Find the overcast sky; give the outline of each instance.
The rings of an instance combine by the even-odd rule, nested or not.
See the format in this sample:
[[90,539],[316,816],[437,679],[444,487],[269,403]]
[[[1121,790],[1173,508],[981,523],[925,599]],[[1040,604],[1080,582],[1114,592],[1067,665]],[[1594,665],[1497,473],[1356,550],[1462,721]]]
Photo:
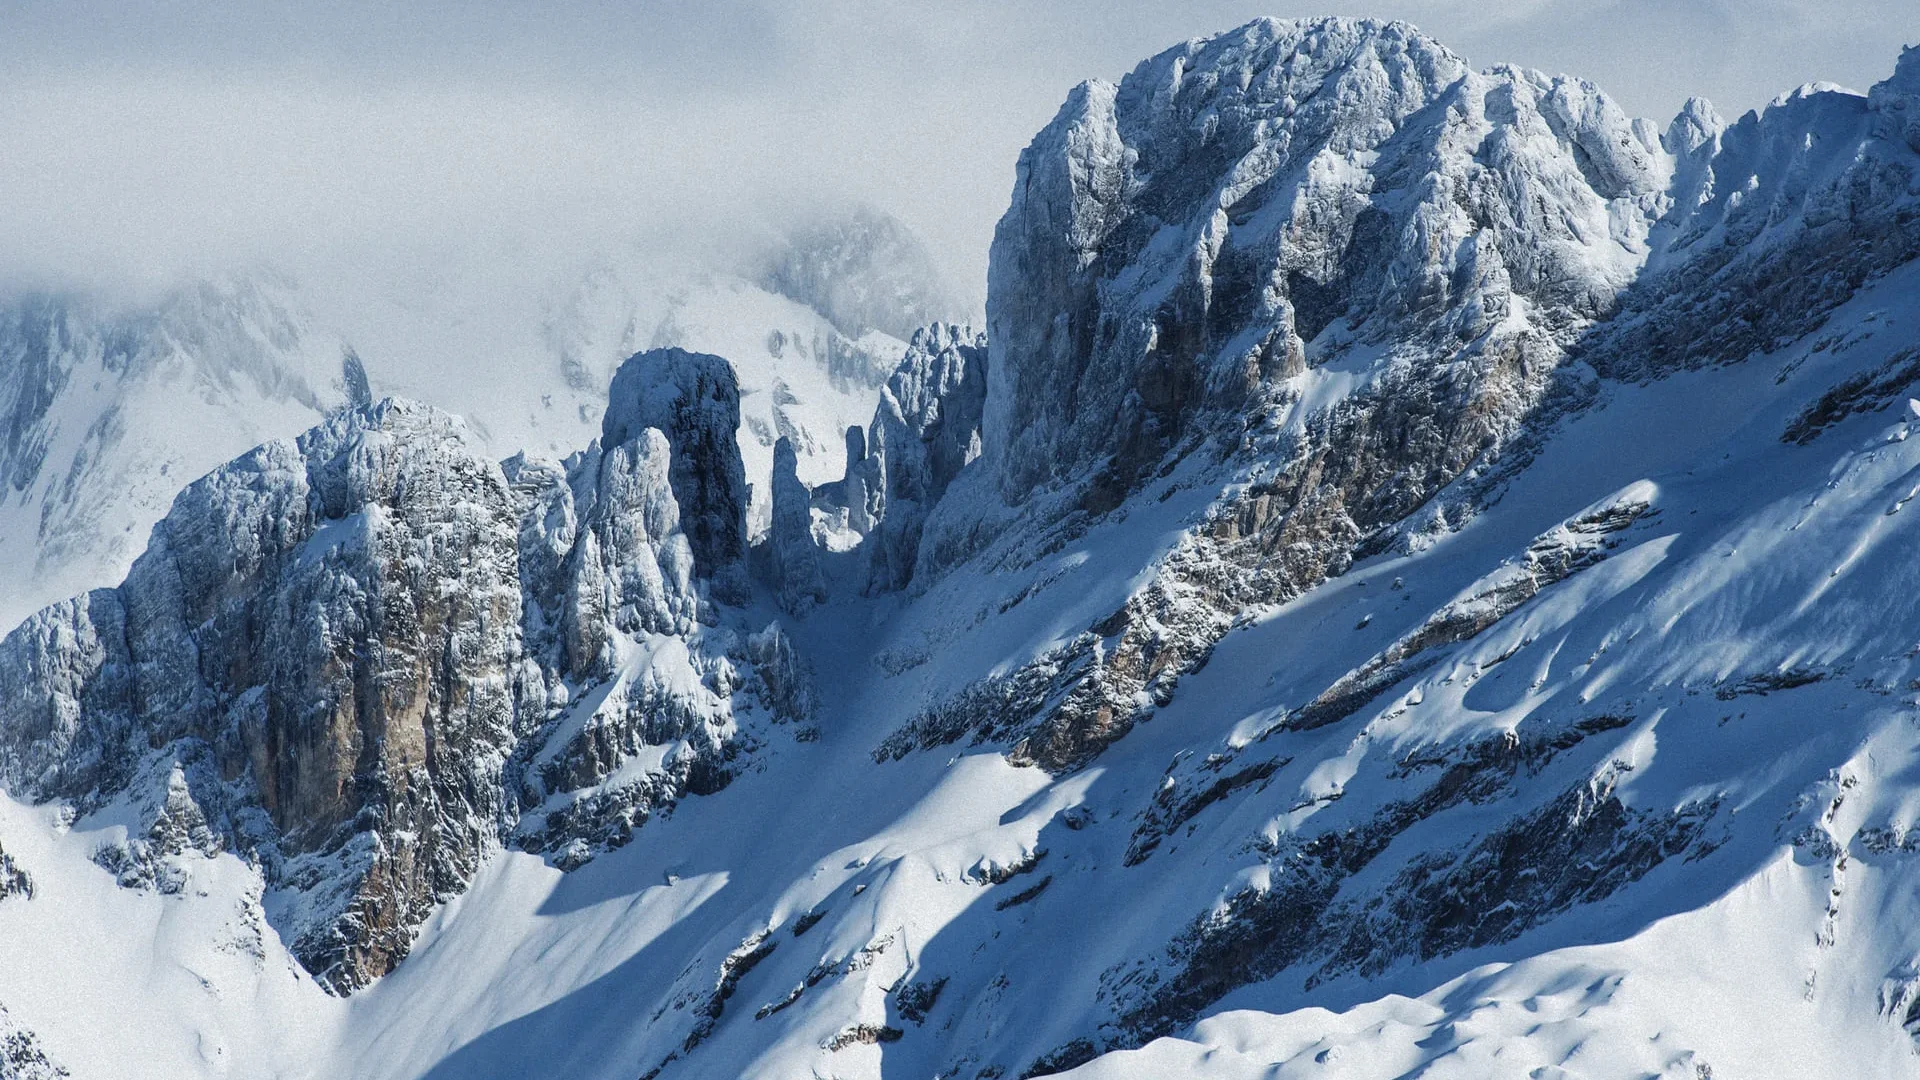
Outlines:
[[976,0],[790,3],[767,0],[309,2],[191,3],[156,0],[4,0],[0,15],[0,275],[12,280],[150,283],[261,261],[318,274],[384,261],[423,263],[490,252],[531,261],[635,238],[662,245],[733,244],[758,221],[824,202],[862,199],[898,214],[932,243],[961,288],[982,292],[986,244],[1010,190],[1015,155],[1078,80],[1120,77],[1140,59],[1181,39],[1227,29],[1258,15],[1369,14],[1410,19],[1481,67],[1504,61],[1592,78],[1636,115],[1669,118],[1689,94],[1706,94],[1729,119],[1800,83],[1825,79],[1862,89],[1889,73],[1902,42],[1920,42],[1920,0],[1379,0],[1363,3]]

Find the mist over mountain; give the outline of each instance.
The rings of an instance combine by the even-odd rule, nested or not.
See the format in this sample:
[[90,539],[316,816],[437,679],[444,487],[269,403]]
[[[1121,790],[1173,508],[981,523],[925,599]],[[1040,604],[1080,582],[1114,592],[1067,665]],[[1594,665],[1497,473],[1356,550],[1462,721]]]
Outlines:
[[1698,96],[1653,123],[1584,78],[1472,61],[1408,21],[1265,18],[1159,49],[1116,80],[1079,82],[1018,153],[989,250],[983,311],[948,277],[946,243],[855,199],[734,224],[701,243],[584,243],[566,259],[482,237],[430,273],[208,275],[142,295],[42,287],[0,311],[0,551],[31,567],[4,601],[23,609],[0,654],[0,1076],[1133,1078],[1920,1076],[1919,573],[1906,542],[1920,458],[1920,47],[1862,92],[1811,82],[1732,118]]
[[844,334],[854,339],[872,329],[905,339],[921,326],[965,314],[941,279],[931,253],[923,243],[896,220],[866,207],[838,219],[819,219],[798,228],[769,256],[758,280],[768,289],[820,311]]
[[[421,288],[382,281],[378,298],[306,286],[273,271],[212,279],[135,301],[100,292],[23,291],[0,323],[0,384],[5,386],[4,498],[0,498],[0,551],[23,569],[0,585],[0,621],[14,622],[59,596],[110,583],[123,574],[181,486],[223,461],[265,440],[295,435],[333,411],[396,391],[460,411],[498,457],[522,450],[565,454],[597,434],[608,385],[618,362],[638,349],[671,345],[724,351],[736,360],[745,396],[744,452],[765,471],[777,438],[791,438],[809,479],[820,483],[843,466],[843,430],[865,419],[914,326],[936,318],[965,319],[921,242],[891,216],[863,207],[841,216],[816,215],[736,259],[719,252],[705,262],[638,251],[582,261],[539,278],[539,268],[510,265],[500,273],[529,275],[513,303],[498,303],[488,282]],[[767,510],[763,483],[754,519],[764,529]]]

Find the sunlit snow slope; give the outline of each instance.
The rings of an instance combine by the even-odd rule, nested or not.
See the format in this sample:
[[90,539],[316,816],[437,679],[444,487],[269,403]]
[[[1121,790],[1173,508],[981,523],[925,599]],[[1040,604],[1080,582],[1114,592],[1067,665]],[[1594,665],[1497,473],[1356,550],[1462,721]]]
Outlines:
[[[946,326],[914,336],[844,474],[821,484],[782,449],[752,457],[752,359],[660,349],[624,361],[592,450],[561,462],[489,461],[457,420],[403,401],[344,412],[296,444],[273,444],[196,484],[122,587],[45,611],[0,645],[16,693],[0,714],[0,1048],[21,1075],[683,1078],[1640,1078],[1920,1076],[1920,503],[1920,51],[1869,96],[1813,87],[1725,128],[1696,102],[1662,136],[1581,83],[1502,68],[1480,74],[1403,23],[1263,21],[1153,57],[1119,86],[1083,85],[1028,151],[995,250],[987,344]],[[748,548],[741,485],[767,486],[769,528]]]
[[[1421,961],[1418,938],[1384,941],[1381,970],[1258,984],[1225,997],[1194,1030],[1086,1066],[1089,1077],[1487,1075],[1701,1075],[1890,1076],[1920,1073],[1905,1012],[1920,990],[1920,867],[1910,853],[1920,732],[1913,653],[1920,636],[1920,577],[1905,554],[1920,463],[1904,405],[1847,421],[1808,447],[1779,437],[1814,392],[1893,353],[1920,322],[1911,269],[1867,289],[1813,342],[1734,366],[1609,391],[1607,402],[1570,423],[1492,511],[1417,555],[1375,559],[1232,635],[1172,704],[1087,770],[1059,779],[968,748],[876,766],[867,753],[924,698],[994,657],[1035,647],[1125,594],[1129,573],[1192,508],[1188,492],[1099,530],[1005,582],[957,574],[906,613],[840,603],[813,617],[823,724],[818,742],[780,746],[761,769],[645,828],[629,846],[564,875],[535,856],[504,852],[426,927],[411,959],[389,978],[345,1001],[305,981],[257,914],[258,880],[230,854],[194,864],[190,888],[175,896],[120,890],[88,854],[124,828],[109,811],[66,826],[55,808],[7,807],[0,842],[35,878],[32,901],[0,900],[0,1002],[77,1076],[113,1076],[137,1060],[146,1075],[638,1076],[685,1039],[687,996],[710,982],[724,955],[764,929],[778,945],[738,981],[712,1045],[700,1048],[700,1075],[922,1075],[1022,1065],[1097,1026],[1128,967],[1251,876],[1285,874],[1260,855],[1284,837],[1365,822],[1385,804],[1417,798],[1482,746],[1528,745],[1522,761],[1482,794],[1501,810],[1584,790],[1650,816],[1703,807],[1699,839],[1618,891],[1508,939]],[[1624,500],[1650,505],[1603,561],[1552,587],[1480,636],[1452,645],[1345,725],[1265,735],[1278,715],[1498,573],[1535,537],[1587,508]],[[1245,791],[1198,809],[1144,863],[1125,865],[1146,809],[1171,772],[1212,755],[1281,763]],[[1471,793],[1401,836],[1368,874],[1386,877],[1473,838],[1485,816]],[[902,1014],[899,987],[946,980],[920,1023]],[[859,1023],[906,1032],[898,1041],[823,1048]],[[1531,748],[1585,723],[1595,732],[1556,753]],[[1499,919],[1489,908],[1461,913],[1469,928]],[[1045,587],[1001,612],[1032,581]]]

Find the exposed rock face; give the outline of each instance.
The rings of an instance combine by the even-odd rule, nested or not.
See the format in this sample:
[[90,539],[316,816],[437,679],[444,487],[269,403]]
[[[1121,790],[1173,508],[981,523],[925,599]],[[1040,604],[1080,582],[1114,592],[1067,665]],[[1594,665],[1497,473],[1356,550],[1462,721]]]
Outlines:
[[567,657],[573,674],[610,674],[609,633],[685,634],[693,630],[698,602],[692,581],[694,558],[689,540],[681,530],[679,510],[670,481],[672,451],[665,436],[656,428],[645,428],[630,440],[600,452],[591,459],[592,498],[570,557],[567,603]]
[[845,526],[863,537],[874,528],[882,512],[885,494],[884,481],[877,468],[877,461],[868,455],[866,428],[851,425],[845,433],[845,463],[842,479],[815,486],[812,490],[814,505],[830,514],[845,513]]
[[908,351],[883,391],[869,433],[870,444],[867,473],[877,481],[867,543],[873,546],[871,584],[876,591],[903,588],[911,581],[926,517],[964,467],[980,455],[980,432],[987,389],[987,348],[984,336],[963,327],[937,323],[915,332]]
[[1893,76],[1873,88],[1869,95],[1869,104],[1875,114],[1874,134],[1882,138],[1902,142],[1911,150],[1920,153],[1920,47],[1908,46],[1902,50]]
[[505,811],[499,773],[515,729],[517,706],[511,675],[520,656],[520,593],[511,527],[517,509],[499,468],[468,449],[456,421],[422,406],[388,402],[337,417],[295,443],[272,443],[184,491],[123,586],[44,611],[6,640],[4,665],[32,673],[0,722],[9,742],[4,782],[17,793],[88,801],[120,789],[152,747],[184,742],[188,756],[209,755],[223,780],[245,778],[272,826],[270,836],[238,824],[241,843],[270,846],[288,874],[337,873],[341,885],[295,933],[294,951],[328,984],[348,989],[398,962],[419,919],[466,881]]
[[1399,833],[1452,806],[1513,798],[1516,779],[1535,777],[1556,754],[1580,742],[1590,732],[1576,730],[1545,746],[1514,743],[1475,748],[1414,800],[1388,805],[1362,828],[1314,836],[1273,854],[1288,871],[1272,889],[1242,891],[1228,899],[1223,910],[1198,920],[1174,939],[1175,973],[1129,1002],[1117,1027],[1121,1044],[1136,1044],[1185,1024],[1231,989],[1267,978],[1295,965],[1315,965],[1317,979],[1354,971],[1373,977],[1405,955],[1422,959],[1506,941],[1575,905],[1601,901],[1668,859],[1705,852],[1704,836],[1717,808],[1712,803],[1687,806],[1666,815],[1633,811],[1614,794],[1614,776],[1582,783],[1514,816],[1506,825],[1460,850],[1434,852],[1412,861],[1380,889],[1383,904],[1365,905],[1340,897],[1341,885],[1376,859]]
[[1491,412],[1489,430],[1536,395],[1561,330],[1606,311],[1646,251],[1645,234],[1660,209],[1665,166],[1658,142],[1589,85],[1510,69],[1474,74],[1454,55],[1406,25],[1330,20],[1313,23],[1267,21],[1170,50],[1136,68],[1118,87],[1086,83],[1023,154],[1013,203],[995,236],[988,318],[995,373],[986,408],[986,446],[1006,498],[1020,502],[1040,481],[1105,468],[1103,486],[1127,489],[1193,428],[1187,420],[1204,409],[1244,418],[1258,395],[1284,401],[1286,384],[1362,344],[1388,345],[1397,363],[1372,362],[1416,387],[1451,373],[1451,410]]
[[883,512],[886,482],[868,455],[865,429],[849,427],[846,435],[847,451],[845,472],[838,495],[849,511],[849,526],[864,536],[874,528]]
[[11,898],[32,899],[34,888],[31,876],[19,866],[13,857],[0,848],[0,900]]
[[812,718],[815,705],[812,680],[805,663],[792,641],[778,623],[772,623],[759,632],[748,636],[746,640],[748,654],[760,678],[760,691],[774,718],[782,720],[805,721]]
[[781,607],[790,614],[801,615],[826,598],[826,587],[820,563],[819,549],[812,530],[812,494],[797,476],[797,457],[790,441],[783,439],[776,443],[771,491],[772,517],[767,543],[768,563]]
[[[1163,562],[1154,580],[1082,644],[1086,662],[1046,659],[1053,672],[1078,672],[1046,698],[1048,717],[1021,754],[1058,769],[1085,762],[1168,695],[1181,673],[1202,661],[1237,613],[1286,600],[1344,570],[1359,551],[1459,523],[1476,505],[1472,480],[1488,473],[1534,412],[1581,391],[1557,373],[1582,332],[1609,313],[1650,252],[1648,235],[1667,207],[1672,162],[1654,134],[1586,83],[1508,68],[1479,73],[1405,24],[1332,19],[1312,23],[1267,21],[1170,50],[1138,67],[1119,87],[1085,84],[1023,154],[1013,203],[996,234],[989,286],[990,371],[983,421],[983,465],[1031,534],[1045,521],[1102,515],[1200,447],[1244,470],[1243,480]],[[966,507],[942,508],[933,572],[991,541]]]
[[720,357],[668,347],[634,355],[615,373],[602,431],[601,447],[611,449],[634,440],[645,427],[661,430],[672,449],[671,483],[698,575],[711,580],[723,599],[743,596],[747,531],[745,511],[749,495],[736,437],[740,422],[739,390],[730,365]]
[[[301,961],[331,990],[351,991],[395,966],[431,908],[463,888],[482,859],[538,808],[521,841],[580,863],[684,792],[716,791],[746,744],[728,695],[755,668],[741,636],[697,623],[696,556],[674,487],[674,462],[687,459],[685,484],[719,573],[735,572],[745,493],[728,417],[736,402],[723,360],[678,354],[628,365],[653,379],[627,378],[622,409],[609,411],[608,441],[562,467],[517,458],[504,469],[476,453],[458,420],[400,400],[341,413],[295,442],[269,443],[183,492],[124,584],[43,610],[0,644],[0,671],[17,690],[0,703],[0,785],[23,797],[73,799],[83,811],[127,789],[150,806],[151,828],[98,858],[129,886],[177,892],[192,871],[188,857],[238,847],[297,897],[280,929]],[[783,709],[807,695],[791,650],[771,649]],[[573,705],[583,685],[616,682],[590,706]],[[637,754],[659,763],[607,781]]]
[[[1864,280],[1920,253],[1914,151],[1879,133],[1904,112],[1913,59],[1871,96],[1804,90],[1724,131],[1708,104],[1693,100],[1662,138],[1585,83],[1505,67],[1478,74],[1408,26],[1337,19],[1308,23],[1266,21],[1172,50],[1143,64],[1118,87],[1085,84],[1024,153],[1014,200],[996,235],[989,296],[992,365],[983,424],[984,467],[1012,511],[980,510],[981,500],[941,507],[930,526],[939,556],[918,561],[929,576],[1010,534],[1098,517],[1202,447],[1241,477],[1120,612],[1034,669],[1035,726],[1000,715],[994,730],[1026,733],[1017,754],[1056,769],[1081,765],[1161,703],[1239,614],[1297,596],[1371,551],[1419,545],[1469,518],[1555,416],[1592,395],[1571,356],[1620,378],[1732,358],[1808,330]],[[1022,529],[981,527],[1006,512]],[[1026,558],[1004,540],[992,558]]]
[[70,1071],[48,1056],[33,1031],[21,1027],[12,1020],[4,1006],[0,1006],[0,1078],[7,1080],[61,1080],[71,1076]]

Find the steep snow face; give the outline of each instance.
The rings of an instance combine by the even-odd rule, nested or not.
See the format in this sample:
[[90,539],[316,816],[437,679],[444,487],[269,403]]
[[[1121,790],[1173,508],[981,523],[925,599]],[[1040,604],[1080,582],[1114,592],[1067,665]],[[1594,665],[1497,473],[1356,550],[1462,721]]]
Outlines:
[[[1920,577],[1904,540],[1920,485],[1920,267],[1907,252],[1920,158],[1906,139],[1915,55],[1867,97],[1814,87],[1728,129],[1697,101],[1658,139],[1582,84],[1503,69],[1475,74],[1404,26],[1338,21],[1257,24],[1152,60],[1119,88],[1084,87],[1029,153],[996,257],[992,340],[942,325],[915,336],[864,433],[833,441],[843,475],[810,488],[791,438],[737,469],[723,427],[751,408],[718,357],[642,351],[615,377],[597,443],[560,463],[522,454],[495,468],[448,417],[399,403],[354,410],[217,472],[186,497],[126,584],[46,609],[0,646],[0,903],[0,1040],[28,1068],[188,1076],[990,1077],[1485,1076],[1920,1076],[1920,865],[1915,858]],[[740,595],[714,589],[693,522],[742,521],[739,476],[769,483],[772,522]],[[1802,307],[1718,323],[1753,288]]]
[[11,627],[31,611],[62,596],[117,579],[146,544],[148,530],[184,483],[269,438],[296,433],[364,390],[338,341],[316,331],[290,300],[287,286],[258,281],[204,285],[140,306],[119,306],[72,296],[40,295],[17,298],[0,310],[0,556],[12,569],[0,584],[0,625]]

